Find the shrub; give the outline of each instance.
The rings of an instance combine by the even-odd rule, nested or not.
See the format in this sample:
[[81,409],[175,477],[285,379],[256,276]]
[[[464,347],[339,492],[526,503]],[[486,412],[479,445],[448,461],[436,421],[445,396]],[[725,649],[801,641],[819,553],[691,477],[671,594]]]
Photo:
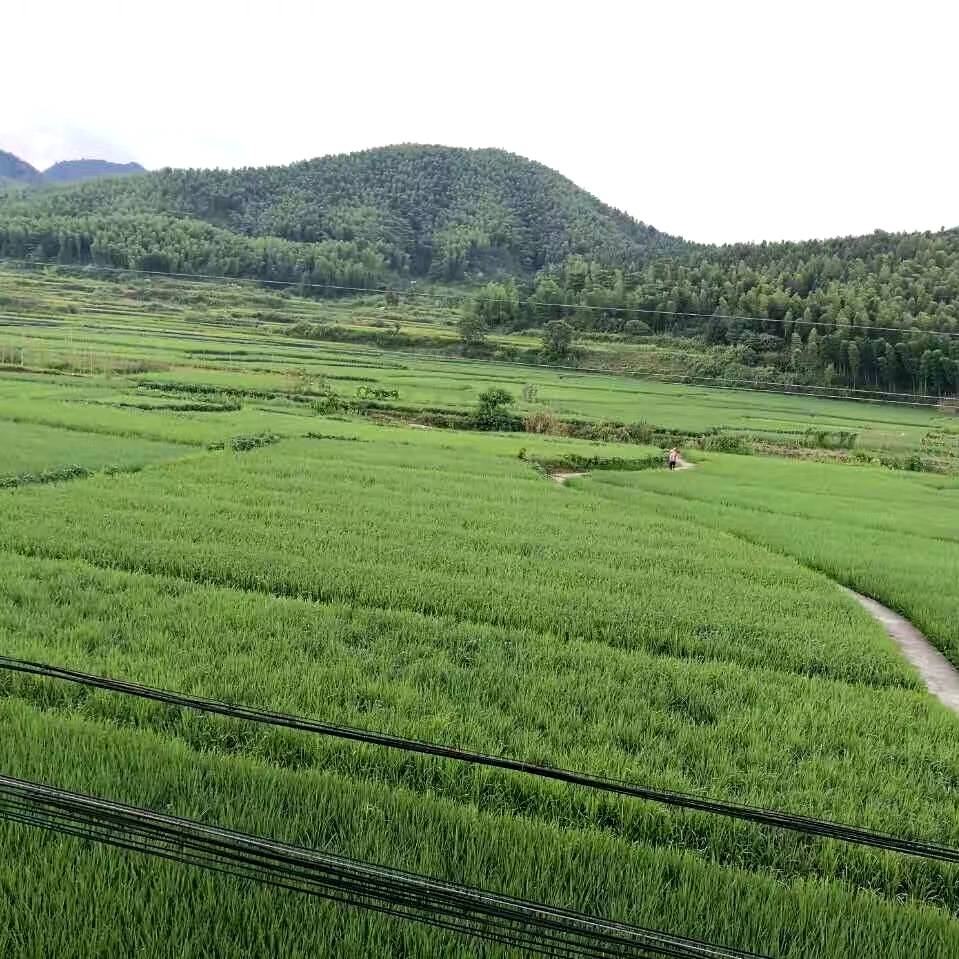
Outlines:
[[400,395],[398,389],[390,389],[375,387],[364,386],[359,387],[356,392],[356,399],[367,400],[369,399],[376,400],[399,399]]
[[235,437],[230,440],[230,446],[234,452],[241,452],[277,443],[280,438],[278,435],[267,432],[258,434],[242,435]]
[[543,354],[546,359],[553,360],[566,359],[570,354],[575,331],[571,325],[563,320],[554,320],[545,325],[543,336]]
[[516,427],[517,418],[507,410],[515,401],[513,395],[501,388],[490,388],[479,395],[477,407],[472,418],[473,423],[476,428],[484,430],[511,430]]
[[744,455],[748,455],[753,452],[752,447],[745,436],[733,434],[716,434],[700,438],[699,445],[703,450]]
[[529,433],[557,435],[567,435],[568,431],[562,420],[552,410],[538,410],[525,415],[523,422],[525,431]]
[[655,432],[654,428],[644,421],[641,421],[637,423],[628,425],[626,428],[629,434],[630,440],[635,443],[644,444],[648,444],[652,442]]
[[[50,483],[91,476],[92,471],[78,465],[69,465],[62,467],[40,471],[35,473],[22,473],[14,475],[0,476],[0,489],[14,488],[22,485]],[[111,471],[116,472],[120,468],[107,468],[107,472]]]
[[624,325],[623,332],[630,337],[638,337],[648,335],[652,333],[652,329],[648,324],[641,320],[635,319],[630,319]]
[[479,346],[485,342],[488,330],[486,322],[479,316],[471,311],[464,313],[458,323],[458,329],[462,342],[467,346]]

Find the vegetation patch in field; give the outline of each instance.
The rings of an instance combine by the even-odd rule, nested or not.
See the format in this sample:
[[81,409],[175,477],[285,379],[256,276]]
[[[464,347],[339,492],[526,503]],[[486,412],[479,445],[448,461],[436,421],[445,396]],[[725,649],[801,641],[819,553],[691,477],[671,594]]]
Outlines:
[[171,402],[167,403],[161,402],[154,403],[116,402],[109,404],[119,408],[131,408],[146,411],[207,412],[230,412],[242,409],[242,404],[236,401],[229,401],[225,402],[207,402],[203,403],[189,402]]
[[273,433],[263,433],[251,435],[243,435],[231,438],[229,442],[230,448],[235,452],[243,452],[278,443],[281,437]]
[[36,473],[22,473],[14,475],[0,475],[0,488],[12,488],[25,485],[58,482],[84,477],[92,475],[92,471],[77,465],[70,465],[57,468],[44,470]]
[[519,458],[526,460],[545,473],[553,473],[567,470],[581,472],[600,470],[633,471],[664,467],[664,460],[661,452],[639,457],[615,457],[600,455],[581,455],[573,453],[567,453],[561,456],[543,458],[528,454],[524,447],[519,453]]
[[312,431],[305,434],[305,438],[319,440],[331,440],[349,442],[366,442],[358,436],[352,435],[341,435],[313,432]]

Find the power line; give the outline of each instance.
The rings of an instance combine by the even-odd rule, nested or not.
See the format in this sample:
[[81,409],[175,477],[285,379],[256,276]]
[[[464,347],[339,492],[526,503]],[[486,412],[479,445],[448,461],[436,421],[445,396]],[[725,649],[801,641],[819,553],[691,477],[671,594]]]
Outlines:
[[[917,393],[906,393],[888,390],[870,390],[854,387],[780,383],[762,380],[732,379],[680,373],[676,374],[629,370],[616,370],[556,364],[537,364],[516,360],[496,359],[496,364],[547,371],[554,370],[609,376],[624,376],[639,379],[658,379],[668,385],[707,385],[712,388],[741,389],[745,391],[771,393],[787,396],[805,395],[816,398],[819,393],[824,394],[819,398],[923,407],[929,408],[944,399],[944,395]],[[467,363],[476,361],[467,357],[442,356],[424,351],[400,350],[372,345],[378,354],[420,358],[427,356],[435,361]],[[183,340],[189,337],[203,339],[200,334],[186,334],[171,330],[149,328],[141,331],[156,336]],[[0,326],[13,325],[3,322],[8,319],[55,319],[54,317],[31,314],[25,317],[4,313],[0,318]],[[93,331],[138,333],[135,328],[103,325]],[[304,337],[290,347],[312,344],[317,341]],[[64,324],[60,322],[44,327],[57,330]],[[243,344],[247,342],[234,339],[229,342]],[[274,342],[269,339],[268,344],[275,346]]]
[[131,682],[93,675],[65,668],[0,656],[0,669],[57,680],[197,711],[344,740],[509,771],[697,812],[719,815],[756,824],[943,862],[959,863],[959,850],[938,844],[912,840],[854,826],[655,788],[500,756],[493,756],[443,745],[327,723],[293,715],[275,713],[154,688]]
[[[103,272],[185,280],[206,281],[212,280],[237,284],[261,284],[286,288],[297,287],[348,293],[385,295],[390,294],[439,300],[459,306],[473,297],[465,295],[393,289],[386,287],[359,287],[339,284],[306,282],[299,280],[279,280],[250,277],[232,277],[218,274],[165,272],[89,264],[64,264],[47,261],[6,259],[0,262],[31,267],[47,267],[84,272]],[[786,324],[785,318],[691,312],[632,307],[601,306],[585,304],[539,301],[527,298],[524,302],[531,306],[575,311],[581,310],[619,314],[630,314],[697,319],[716,319],[730,321],[775,324]],[[877,325],[815,321],[795,318],[788,321],[792,324],[833,329],[854,329],[893,333],[902,336],[914,334],[942,337],[959,337],[959,331],[925,330],[914,327],[908,328],[886,327]],[[504,300],[489,300],[493,304],[505,305],[511,302]]]
[[615,957],[694,959],[764,959],[755,954],[486,891],[205,824],[10,777],[0,775],[0,818],[26,825],[235,876],[522,949],[549,956]]

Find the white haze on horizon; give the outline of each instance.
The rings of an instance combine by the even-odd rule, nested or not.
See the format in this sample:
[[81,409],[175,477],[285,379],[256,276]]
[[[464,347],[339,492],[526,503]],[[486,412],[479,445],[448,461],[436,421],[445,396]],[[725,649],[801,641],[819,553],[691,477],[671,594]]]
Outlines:
[[19,4],[4,13],[6,73],[24,80],[0,107],[0,145],[41,169],[58,160],[91,156],[148,166],[261,166],[403,142],[503,148],[551,166],[603,200],[666,232],[703,242],[793,239],[959,226],[959,197],[954,173],[959,136],[954,114],[959,75],[952,63],[959,7],[920,0],[907,4],[842,0],[771,4],[742,0],[721,4],[680,0],[667,5],[599,1],[589,4],[490,1],[480,8],[433,1],[402,4],[357,0],[348,6],[292,0],[146,4],[140,2],[48,0],[43,6]]

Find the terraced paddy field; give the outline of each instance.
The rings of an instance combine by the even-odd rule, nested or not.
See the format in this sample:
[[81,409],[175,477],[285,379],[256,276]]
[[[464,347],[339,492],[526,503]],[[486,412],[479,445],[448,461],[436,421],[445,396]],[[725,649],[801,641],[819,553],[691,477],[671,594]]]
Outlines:
[[[906,455],[937,445],[959,461],[959,436],[954,419],[927,407],[834,400],[670,383],[676,375],[648,370],[643,378],[490,361],[444,358],[421,351],[342,342],[307,340],[288,335],[297,321],[306,318],[335,331],[375,308],[362,301],[324,303],[252,290],[245,286],[178,283],[156,279],[137,285],[55,275],[28,275],[0,268],[0,281],[9,292],[0,302],[0,362],[34,371],[56,369],[85,374],[106,374],[123,385],[200,389],[189,394],[194,400],[230,390],[282,398],[328,388],[347,400],[362,388],[395,391],[400,406],[461,411],[473,408],[480,393],[491,387],[505,388],[515,396],[517,413],[528,414],[547,409],[557,416],[643,425],[668,431],[722,430],[785,440],[810,430],[855,432],[859,449]],[[0,416],[27,415],[12,399],[0,405]],[[424,320],[443,326],[445,313],[423,307]]]
[[[202,366],[166,339],[131,330],[117,350],[140,369],[7,370],[0,379],[0,429],[15,472],[54,469],[76,459],[91,475],[0,490],[0,653],[196,695],[650,786],[861,826],[914,839],[959,847],[959,718],[935,701],[883,631],[836,583],[849,585],[905,612],[947,656],[959,663],[955,582],[959,582],[959,487],[956,476],[692,451],[696,468],[669,475],[655,447],[516,433],[462,432],[317,411],[304,380],[268,358],[270,341],[311,360],[306,372],[352,388],[368,380],[425,406],[460,383],[464,409],[490,384],[520,390],[533,380],[576,415],[666,424],[759,416],[800,428],[828,415],[906,442],[951,425],[934,411],[665,387],[623,377],[567,379],[555,371],[450,363],[255,335],[266,359],[248,366],[209,356]],[[958,867],[462,763],[241,722],[0,670],[0,772],[471,885],[777,957],[955,956],[959,951]],[[503,955],[504,949],[285,892],[7,823],[0,825],[0,955],[294,956]],[[557,486],[540,466],[579,457],[595,464],[587,475]],[[194,331],[208,350],[225,329]],[[73,342],[95,353],[80,325]]]
[[19,423],[0,420],[0,446],[3,450],[3,472],[0,476],[0,482],[27,481],[32,475],[45,475],[61,467],[74,465],[89,469],[137,469],[143,466],[184,455],[183,447],[178,444],[154,442],[146,439],[133,440],[29,423]]

